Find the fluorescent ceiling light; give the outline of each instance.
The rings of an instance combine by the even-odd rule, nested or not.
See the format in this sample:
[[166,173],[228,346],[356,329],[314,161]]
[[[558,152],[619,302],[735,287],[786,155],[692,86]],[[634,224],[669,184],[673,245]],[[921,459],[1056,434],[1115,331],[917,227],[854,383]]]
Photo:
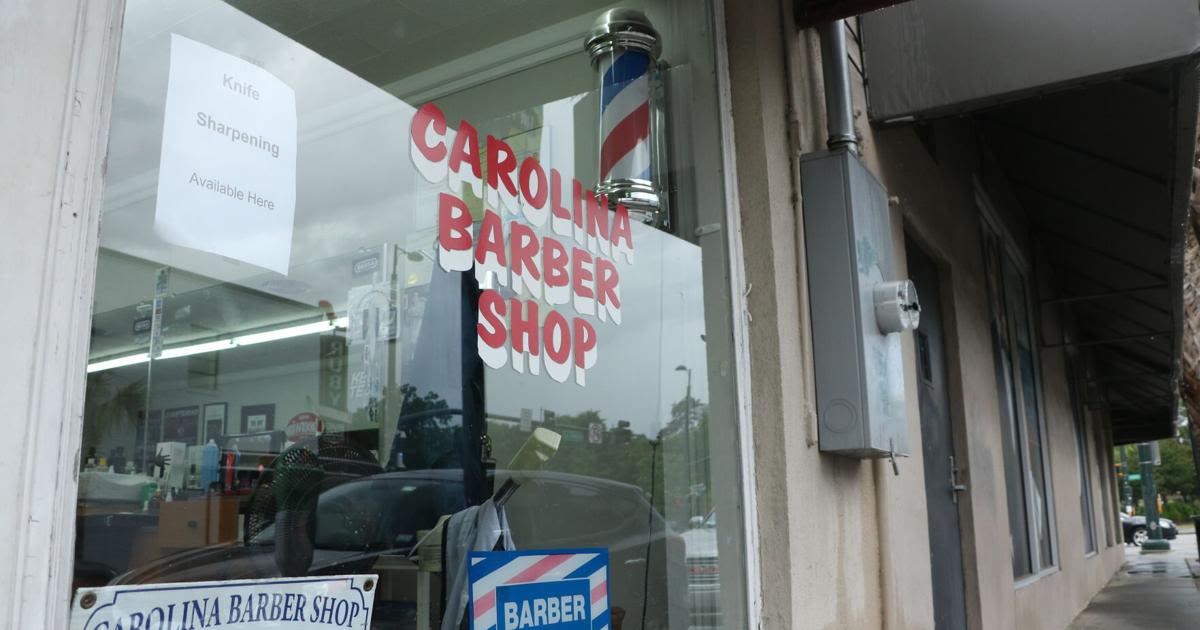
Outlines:
[[333,322],[325,321],[251,334],[234,338],[234,343],[239,346],[244,346],[301,336],[325,332],[334,329]]
[[236,345],[233,339],[225,339],[217,341],[166,349],[162,350],[160,357],[164,359],[181,357],[208,352],[213,352],[232,348]]
[[[245,346],[313,334],[318,334],[348,327],[349,318],[344,317],[331,321],[323,321],[267,331],[221,340],[164,349],[160,355],[160,359],[178,358],[198,354],[225,350],[241,346]],[[90,373],[132,365],[149,361],[148,354],[144,352],[137,354],[91,363],[87,367],[87,372]]]
[[148,361],[148,353],[140,353],[142,354],[131,355],[89,364],[86,371],[90,373],[110,369],[132,365]]

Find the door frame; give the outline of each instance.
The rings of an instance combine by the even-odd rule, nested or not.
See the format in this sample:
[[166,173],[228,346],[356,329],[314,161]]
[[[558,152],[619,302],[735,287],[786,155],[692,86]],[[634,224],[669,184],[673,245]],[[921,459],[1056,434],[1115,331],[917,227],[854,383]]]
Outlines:
[[9,459],[0,468],[10,482],[0,492],[0,501],[13,508],[1,520],[12,542],[0,557],[0,628],[67,628],[74,556],[76,501],[90,325],[98,250],[101,191],[124,0],[14,0],[5,19],[20,34],[0,43],[0,49],[26,68],[1,97],[19,93],[11,117],[20,127],[13,145],[25,148],[0,157],[0,184],[15,200],[8,225],[18,226],[0,237],[7,254],[22,258],[20,277],[6,297],[19,307],[0,317],[14,340],[11,354],[31,361],[13,359],[0,368],[0,377],[12,387],[0,396],[6,438],[12,446]]
[[[903,223],[904,239],[912,240],[934,264],[937,273],[940,301],[936,306],[941,313],[945,368],[953,452],[960,473],[959,481],[967,485],[967,491],[960,494],[957,502],[967,627],[976,630],[983,627],[975,532],[973,478],[967,427],[962,364],[958,335],[958,317],[954,289],[955,272],[944,249],[908,216]],[[905,272],[907,276],[907,248],[904,253]]]

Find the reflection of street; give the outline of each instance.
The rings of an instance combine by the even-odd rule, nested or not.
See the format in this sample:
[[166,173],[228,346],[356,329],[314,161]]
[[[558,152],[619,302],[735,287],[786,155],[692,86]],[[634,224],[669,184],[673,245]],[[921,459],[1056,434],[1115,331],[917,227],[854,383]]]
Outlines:
[[1200,573],[1196,536],[1191,527],[1180,524],[1179,536],[1171,544],[1171,551],[1158,553],[1142,553],[1138,546],[1125,545],[1125,564],[1104,589],[1100,591],[1085,610],[1077,617],[1067,630],[1102,630],[1136,628],[1151,630],[1191,630],[1200,625],[1200,579],[1194,579],[1188,562],[1196,573]]
[[712,512],[704,519],[696,518],[701,521],[682,535],[685,544],[688,575],[689,624],[690,630],[708,630],[722,627],[722,618],[720,604],[720,584],[716,512]]

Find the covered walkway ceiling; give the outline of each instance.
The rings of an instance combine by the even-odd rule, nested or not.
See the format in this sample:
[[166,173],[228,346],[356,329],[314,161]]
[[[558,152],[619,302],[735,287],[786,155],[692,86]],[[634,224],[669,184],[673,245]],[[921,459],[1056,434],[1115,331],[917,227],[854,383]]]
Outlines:
[[1195,62],[1190,60],[976,113],[984,142],[992,150],[1028,218],[1038,255],[1051,271],[1054,286],[1039,286],[1042,314],[1057,308],[1074,324],[1060,338],[1042,338],[1043,347],[1076,350],[1092,368],[1076,388],[1089,408],[1108,413],[1116,444],[1173,436],[1178,400],[1182,323],[1182,258],[1194,154],[1197,112],[1197,76]]
[[1182,259],[1196,138],[1200,8],[1194,0],[1163,0],[1149,3],[1114,0],[925,0],[901,4],[862,16],[870,115],[875,122],[893,123],[964,114],[977,120],[981,138],[1026,212],[1038,253],[1053,279],[1039,287],[1042,313],[1059,308],[1075,329],[1041,340],[1044,348],[1065,348],[1085,359],[1089,369],[1077,390],[1086,405],[1111,417],[1114,442],[1127,443],[1172,436],[1177,412],[1182,330]]

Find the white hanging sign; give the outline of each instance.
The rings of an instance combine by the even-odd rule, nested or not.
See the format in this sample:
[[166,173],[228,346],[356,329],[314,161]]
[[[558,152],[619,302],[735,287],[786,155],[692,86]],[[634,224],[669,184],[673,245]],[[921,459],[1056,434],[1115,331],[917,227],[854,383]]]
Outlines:
[[286,274],[289,266],[296,196],[297,115],[294,90],[280,79],[252,63],[172,33],[170,70],[165,110],[154,226],[156,234],[169,243],[217,254]]
[[255,580],[227,580],[208,582],[130,585],[98,588],[81,588],[74,594],[70,630],[163,630],[184,628],[217,627],[227,630],[327,630],[345,628],[366,630],[370,628],[375,587],[378,581],[377,575],[351,575]]

